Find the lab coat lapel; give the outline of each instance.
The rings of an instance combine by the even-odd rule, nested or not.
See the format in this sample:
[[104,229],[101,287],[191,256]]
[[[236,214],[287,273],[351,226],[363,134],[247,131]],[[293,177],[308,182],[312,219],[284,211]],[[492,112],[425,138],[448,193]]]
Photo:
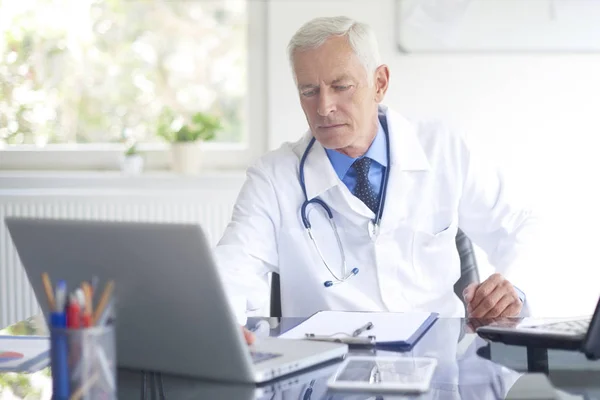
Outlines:
[[[307,155],[304,166],[304,181],[308,200],[322,196],[325,192],[334,187],[338,184],[339,180],[323,148],[318,141],[315,141]],[[309,131],[296,150],[300,161],[305,152],[312,137]]]
[[[323,146],[317,141],[315,141],[307,156],[304,167],[304,176],[307,195],[309,200],[318,197],[322,200],[332,209],[350,219],[354,216],[364,218],[364,217],[373,218],[374,214],[363,202],[353,195],[339,178],[336,173],[329,159]],[[310,131],[296,152],[300,160],[312,137]]]
[[419,199],[412,199],[410,195],[414,188],[422,182],[423,174],[430,170],[430,165],[417,136],[416,127],[399,114],[385,107],[381,106],[387,117],[390,145],[389,177],[384,209],[381,224],[381,232],[384,233],[396,229],[398,225],[407,220],[407,214],[411,208],[409,202],[415,202]]

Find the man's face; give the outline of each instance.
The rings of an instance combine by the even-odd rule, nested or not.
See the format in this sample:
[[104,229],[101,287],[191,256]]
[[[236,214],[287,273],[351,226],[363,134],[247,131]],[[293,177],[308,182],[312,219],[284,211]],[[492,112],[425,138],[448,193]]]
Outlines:
[[331,37],[319,48],[295,52],[293,59],[301,104],[311,130],[316,139],[326,148],[343,151],[355,147],[369,146],[377,129],[377,105],[380,100],[377,93],[378,81],[369,88],[366,70],[354,53],[346,37]]

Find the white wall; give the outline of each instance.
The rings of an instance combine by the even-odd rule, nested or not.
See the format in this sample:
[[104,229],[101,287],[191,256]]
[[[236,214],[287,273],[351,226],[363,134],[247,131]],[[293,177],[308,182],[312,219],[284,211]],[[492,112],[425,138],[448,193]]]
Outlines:
[[492,55],[475,54],[469,55],[403,55],[397,49],[394,37],[394,0],[350,0],[308,1],[272,0],[269,8],[268,25],[269,148],[277,148],[283,141],[296,139],[307,127],[299,105],[286,55],[286,43],[300,25],[314,17],[344,14],[370,24],[377,33],[383,58],[391,70],[391,85],[385,103],[409,116],[428,116],[441,118],[462,131],[474,148],[483,152],[501,166],[507,178],[521,194],[527,195],[551,225],[548,244],[542,267],[548,274],[539,280],[545,303],[544,314],[573,315],[592,312],[600,292],[599,275],[600,221],[598,181],[600,170],[600,157],[596,157],[600,132],[600,54]]

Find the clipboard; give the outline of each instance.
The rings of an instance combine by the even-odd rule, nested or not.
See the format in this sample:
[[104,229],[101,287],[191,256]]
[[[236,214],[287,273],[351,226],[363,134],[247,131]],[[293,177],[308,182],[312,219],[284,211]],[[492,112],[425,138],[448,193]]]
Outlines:
[[[411,350],[418,341],[431,327],[437,321],[439,314],[435,313],[421,312],[396,313],[384,312],[322,311],[315,314],[305,321],[279,336],[281,338],[290,338],[344,343],[352,346],[390,348],[396,350],[406,351]],[[372,329],[362,331],[359,335],[354,335],[355,330],[369,323],[373,325]]]

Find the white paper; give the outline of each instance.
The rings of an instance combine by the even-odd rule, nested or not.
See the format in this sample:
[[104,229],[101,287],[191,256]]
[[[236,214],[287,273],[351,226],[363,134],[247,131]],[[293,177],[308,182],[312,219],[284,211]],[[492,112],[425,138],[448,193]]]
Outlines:
[[[32,337],[20,338],[17,336],[0,336],[0,354],[4,352],[11,352],[20,353],[21,357],[17,358],[0,360],[0,372],[34,372],[49,365],[49,357],[50,343],[48,337]],[[37,358],[40,357],[33,365],[30,361]]]
[[425,312],[396,313],[380,312],[356,312],[334,311],[321,311],[314,315],[304,322],[279,336],[280,338],[293,339],[304,339],[306,333],[312,333],[316,335],[333,335],[340,336],[351,335],[356,330],[369,322],[373,323],[373,328],[360,334],[359,337],[375,336],[378,343],[407,341],[420,327],[430,317],[431,313]]

